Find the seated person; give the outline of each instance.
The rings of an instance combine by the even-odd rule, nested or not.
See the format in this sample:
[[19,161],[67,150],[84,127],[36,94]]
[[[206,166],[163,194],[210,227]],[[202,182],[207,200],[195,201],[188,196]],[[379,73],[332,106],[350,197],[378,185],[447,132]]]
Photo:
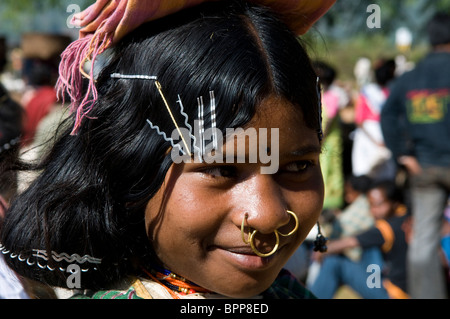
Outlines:
[[[371,212],[375,220],[375,226],[358,235],[345,237],[340,239],[329,241],[328,250],[322,261],[322,265],[319,275],[309,289],[319,298],[332,298],[339,287],[345,284],[349,286],[362,297],[367,299],[402,298],[408,298],[406,292],[406,263],[407,243],[403,225],[407,216],[405,207],[402,203],[402,199],[399,191],[392,181],[381,181],[373,185],[367,193]],[[363,255],[360,262],[355,262],[340,254],[346,249],[360,246],[363,250]],[[374,285],[370,282],[373,266],[379,267],[381,272],[382,285]],[[381,253],[382,261],[378,260],[377,253]]]

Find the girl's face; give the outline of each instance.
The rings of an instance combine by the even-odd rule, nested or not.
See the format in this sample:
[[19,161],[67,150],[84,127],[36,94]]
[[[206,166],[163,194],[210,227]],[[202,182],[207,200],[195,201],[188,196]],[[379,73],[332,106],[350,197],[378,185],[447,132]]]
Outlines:
[[375,219],[383,219],[389,217],[395,210],[395,204],[387,198],[383,189],[379,188],[373,188],[368,193],[368,198],[370,209],[372,214]]
[[[324,189],[319,161],[320,147],[317,132],[305,126],[302,116],[293,111],[292,105],[284,100],[272,96],[263,102],[258,113],[248,126],[256,129],[267,128],[268,133],[273,128],[279,128],[279,170],[274,174],[262,174],[261,167],[269,165],[259,162],[248,161],[250,146],[246,145],[246,163],[198,163],[178,164],[171,167],[159,192],[149,202],[146,209],[146,227],[156,255],[165,268],[209,290],[229,297],[244,298],[254,296],[266,290],[273,282],[284,265],[307,235],[316,222],[322,209]],[[295,221],[285,210],[291,210],[298,216],[299,230],[290,237],[280,237],[279,249],[271,257],[259,258],[241,238],[241,223],[248,213],[246,225],[259,231],[254,241],[259,251],[265,253],[271,251],[275,243],[275,229],[286,234],[295,227]],[[227,140],[222,149],[224,154],[236,144],[236,140]],[[274,145],[269,133],[268,145]]]

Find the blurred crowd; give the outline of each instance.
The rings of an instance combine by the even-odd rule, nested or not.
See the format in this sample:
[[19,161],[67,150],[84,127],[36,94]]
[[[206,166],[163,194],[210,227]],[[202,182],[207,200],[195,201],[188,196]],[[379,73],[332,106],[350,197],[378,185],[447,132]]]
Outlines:
[[[384,58],[374,61],[362,57],[355,65],[353,82],[345,82],[340,79],[336,68],[325,61],[315,61],[314,66],[322,84],[324,140],[321,162],[325,185],[325,203],[320,221],[322,231],[328,239],[328,251],[324,254],[316,253],[312,249],[317,230],[313,229],[286,267],[303,282],[320,298],[334,298],[346,288],[352,298],[447,298],[450,285],[449,267],[450,247],[450,144],[449,117],[450,93],[450,24],[448,15],[439,15],[429,28],[431,52],[416,65],[405,62],[403,56]],[[67,115],[66,109],[57,101],[55,89],[60,54],[70,41],[67,37],[41,34],[24,35],[21,47],[6,50],[5,39],[0,40],[0,163],[2,174],[0,178],[0,219],[15,194],[23,190],[33,176],[11,174],[9,165],[19,156],[28,161],[39,160],[47,142]],[[26,282],[16,276],[3,265],[0,253],[0,297],[7,298],[50,297],[51,293],[37,284]],[[437,146],[429,155],[426,144],[430,138]],[[425,144],[415,149],[412,142]],[[377,265],[380,271],[380,284],[377,279]],[[418,129],[425,122],[428,129]],[[407,105],[403,112],[402,103]]]
[[[436,14],[427,27],[431,51],[415,65],[406,61],[403,56],[384,58],[374,61],[362,57],[356,64],[354,70],[354,86],[340,80],[335,68],[322,60],[315,63],[316,71],[322,82],[323,94],[325,137],[321,162],[325,185],[324,209],[321,217],[322,229],[329,240],[327,253],[323,256],[311,250],[315,229],[287,265],[320,298],[333,298],[345,289],[343,295],[364,298],[448,298],[449,287],[450,193],[450,119],[448,109],[450,105],[450,20],[449,14]],[[382,278],[378,283],[375,269],[379,269]]]

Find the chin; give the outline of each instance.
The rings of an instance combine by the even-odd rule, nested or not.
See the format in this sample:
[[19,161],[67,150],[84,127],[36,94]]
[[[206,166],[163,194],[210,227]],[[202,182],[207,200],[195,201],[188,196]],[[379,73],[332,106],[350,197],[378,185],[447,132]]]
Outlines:
[[278,267],[269,272],[265,271],[252,273],[240,273],[235,275],[233,279],[229,276],[226,280],[221,281],[226,283],[226,285],[216,285],[215,287],[211,287],[211,291],[230,298],[243,299],[248,299],[259,295],[268,289],[272,285],[282,268],[283,267]]

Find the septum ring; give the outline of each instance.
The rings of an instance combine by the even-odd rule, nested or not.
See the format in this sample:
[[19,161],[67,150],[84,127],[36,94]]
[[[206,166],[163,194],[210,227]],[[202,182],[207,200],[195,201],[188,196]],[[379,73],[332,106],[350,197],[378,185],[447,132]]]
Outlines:
[[254,242],[254,238],[258,231],[256,229],[252,231],[249,235],[248,240],[245,239],[245,231],[244,233],[245,222],[248,217],[248,216],[247,212],[244,216],[241,226],[241,234],[243,242],[250,245],[254,253],[260,257],[268,257],[272,255],[278,250],[279,244],[279,236],[287,237],[293,235],[298,229],[299,225],[298,218],[294,212],[287,210],[286,211],[287,213],[294,217],[296,224],[293,230],[286,234],[282,233],[277,230],[274,231],[275,236],[276,238],[276,242],[274,248],[269,252],[264,254],[259,251],[258,250]]

